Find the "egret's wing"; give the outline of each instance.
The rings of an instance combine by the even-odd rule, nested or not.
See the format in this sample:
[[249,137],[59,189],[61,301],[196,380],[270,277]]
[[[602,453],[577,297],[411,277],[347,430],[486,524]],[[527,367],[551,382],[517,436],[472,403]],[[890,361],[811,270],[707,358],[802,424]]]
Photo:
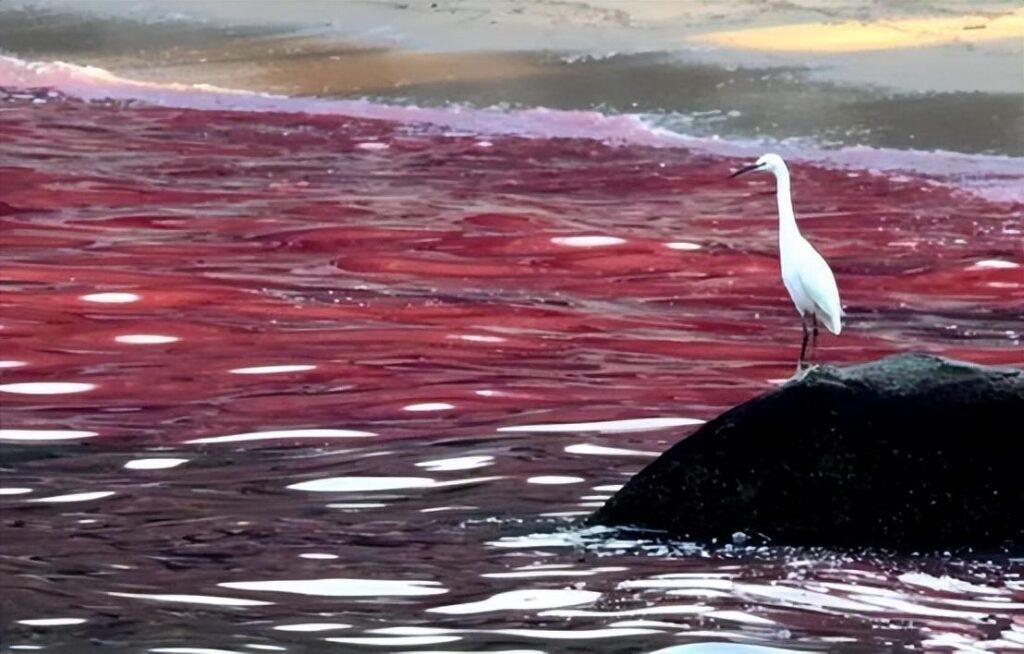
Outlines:
[[814,248],[810,247],[806,263],[809,274],[802,279],[804,290],[826,320],[828,328],[836,334],[839,330],[842,311],[839,293],[833,273],[825,260]]

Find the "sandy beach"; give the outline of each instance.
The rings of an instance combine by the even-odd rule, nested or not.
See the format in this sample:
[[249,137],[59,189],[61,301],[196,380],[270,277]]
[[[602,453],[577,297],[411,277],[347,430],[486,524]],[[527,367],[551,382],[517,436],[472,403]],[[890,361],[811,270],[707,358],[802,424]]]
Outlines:
[[943,0],[870,4],[816,0],[788,3],[645,0],[589,0],[584,2],[505,0],[299,0],[295,2],[207,2],[199,0],[29,0],[0,10],[0,45],[3,51],[25,59],[91,65],[140,81],[190,83],[299,96],[360,97],[430,106],[543,107],[640,114],[669,129],[701,135],[747,138],[813,138],[823,143],[1024,155],[1024,11],[1013,2]]

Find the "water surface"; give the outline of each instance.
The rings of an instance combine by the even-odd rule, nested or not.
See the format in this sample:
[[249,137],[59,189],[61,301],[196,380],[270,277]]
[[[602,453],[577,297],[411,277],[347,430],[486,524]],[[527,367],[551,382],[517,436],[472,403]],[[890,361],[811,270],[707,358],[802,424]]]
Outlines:
[[[51,92],[8,91],[0,104],[2,251],[2,580],[3,648],[60,652],[443,651],[633,652],[708,642],[743,643],[801,651],[1012,651],[1024,648],[1024,565],[1005,556],[919,556],[777,549],[706,551],[687,544],[625,539],[571,527],[658,453],[721,410],[771,388],[793,372],[801,327],[778,279],[771,179],[726,180],[740,160],[708,151],[463,130],[332,114],[200,110],[129,103],[83,103]],[[1021,364],[1021,204],[987,199],[945,177],[798,162],[792,172],[800,226],[833,265],[849,318],[842,337],[822,336],[821,359],[842,364],[912,349],[997,364]]]

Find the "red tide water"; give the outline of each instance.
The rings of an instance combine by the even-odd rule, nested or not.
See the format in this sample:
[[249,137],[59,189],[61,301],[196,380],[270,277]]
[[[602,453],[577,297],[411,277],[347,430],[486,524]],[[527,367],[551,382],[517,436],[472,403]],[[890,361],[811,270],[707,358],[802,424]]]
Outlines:
[[[85,429],[113,438],[167,442],[272,426],[288,415],[290,425],[336,423],[397,436],[476,434],[481,424],[597,420],[679,413],[705,418],[769,388],[769,380],[792,374],[801,326],[779,280],[771,178],[726,179],[740,161],[679,149],[610,145],[588,139],[451,136],[429,127],[347,117],[159,108],[9,96],[2,106],[4,149],[0,151],[4,359],[25,364],[3,370],[4,383],[67,382],[93,384],[93,390],[65,395],[3,394],[5,427]],[[898,351],[924,351],[989,363],[1022,363],[1022,204],[996,203],[918,178],[795,165],[792,172],[800,227],[833,266],[848,315],[842,336],[822,335],[820,360],[848,364]],[[124,344],[117,337],[141,333],[175,337],[166,344]],[[402,407],[427,402],[451,404],[447,412],[410,413]],[[234,369],[301,365],[296,371],[238,374]],[[89,301],[99,293],[133,294],[132,302]]]

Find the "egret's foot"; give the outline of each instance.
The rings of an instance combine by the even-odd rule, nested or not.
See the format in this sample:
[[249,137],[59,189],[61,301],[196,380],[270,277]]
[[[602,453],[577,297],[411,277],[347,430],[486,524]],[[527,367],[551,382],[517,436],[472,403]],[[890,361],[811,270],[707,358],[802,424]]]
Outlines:
[[802,366],[799,366],[794,374],[790,379],[792,381],[801,381],[813,370],[818,368],[820,364],[807,364]]

